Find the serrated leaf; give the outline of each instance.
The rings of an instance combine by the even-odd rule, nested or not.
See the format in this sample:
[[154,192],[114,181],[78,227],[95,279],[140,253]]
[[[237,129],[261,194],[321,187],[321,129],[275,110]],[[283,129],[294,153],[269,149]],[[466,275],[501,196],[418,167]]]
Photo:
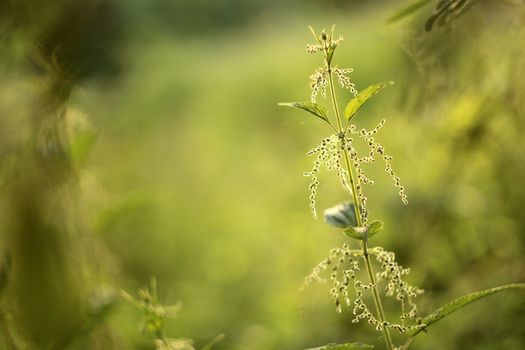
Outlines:
[[346,235],[352,238],[359,240],[364,240],[366,241],[365,237],[367,237],[367,233],[368,227],[348,227],[342,232]]
[[366,242],[370,238],[383,230],[384,225],[383,222],[375,220],[367,226],[361,227],[349,227],[344,230],[343,233],[348,236],[355,239],[361,240]]
[[312,102],[290,102],[288,103],[279,103],[278,105],[280,106],[293,107],[301,109],[306,111],[314,115],[323,120],[329,124],[331,124],[328,118],[326,108],[316,103]]
[[414,332],[414,335],[420,332],[424,329],[442,319],[457,310],[473,302],[496,293],[510,289],[518,289],[522,288],[525,289],[525,283],[517,283],[496,287],[481,291],[470,293],[460,297],[442,307],[439,308],[427,316],[422,319],[422,323],[426,327],[421,328]]
[[409,3],[405,4],[397,10],[388,18],[387,23],[394,23],[407,17],[416,12],[428,4],[432,2],[432,0],[418,0],[414,1],[410,1]]
[[368,227],[368,230],[367,235],[368,233],[368,238],[370,238],[383,230],[384,226],[384,224],[382,221],[376,220],[377,221],[373,221]]
[[369,349],[373,349],[374,347],[373,345],[361,343],[355,343],[337,344],[333,343],[335,344],[329,344],[320,347],[307,349],[308,350],[344,350]]
[[355,97],[349,102],[345,108],[344,113],[345,118],[349,121],[357,112],[370,98],[376,94],[382,89],[387,86],[394,83],[390,81],[386,82],[374,84],[364,89]]

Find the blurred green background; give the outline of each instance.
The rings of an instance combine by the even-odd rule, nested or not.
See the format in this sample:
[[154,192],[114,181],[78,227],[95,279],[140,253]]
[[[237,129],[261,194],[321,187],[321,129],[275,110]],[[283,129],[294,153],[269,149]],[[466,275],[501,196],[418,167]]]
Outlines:
[[[484,1],[444,26],[425,31],[424,26],[435,2],[394,24],[387,21],[404,2],[381,1],[127,0],[2,2],[0,8],[0,213],[2,256],[2,317],[19,342],[50,349],[86,311],[85,300],[100,301],[108,290],[133,292],[156,275],[160,299],[167,304],[181,300],[185,306],[177,319],[169,321],[166,334],[193,338],[198,349],[219,333],[227,335],[217,350],[303,349],[333,342],[361,341],[383,347],[379,335],[351,322],[351,310],[336,314],[326,285],[315,285],[299,293],[303,279],[331,248],[345,243],[345,236],[309,214],[307,180],[301,174],[312,166],[305,153],[331,131],[316,119],[278,106],[277,102],[309,99],[308,76],[322,63],[320,56],[306,54],[305,46],[313,41],[307,25],[320,29],[334,24],[345,39],[334,60],[341,66],[355,68],[351,75],[359,90],[377,81],[396,81],[358,115],[357,126],[373,127],[384,117],[388,122],[377,138],[394,157],[393,164],[406,188],[410,203],[405,208],[381,167],[370,167],[369,175],[377,182],[367,190],[372,218],[385,220],[386,230],[371,242],[396,252],[399,262],[413,270],[409,280],[427,291],[418,301],[424,314],[464,293],[525,279],[525,189],[525,157],[523,136],[525,131],[525,9],[520,1]],[[477,303],[437,324],[414,342],[413,349],[525,349],[525,299],[522,292],[508,292]],[[71,342],[70,348],[117,349],[153,349],[152,339],[139,333],[140,313],[124,301],[116,303],[84,341]],[[31,154],[39,142],[39,114],[60,114],[65,105],[67,142],[52,138],[65,149],[65,155],[51,156],[49,146],[35,158]],[[322,173],[318,201],[321,209],[347,199],[332,174]],[[59,87],[46,94],[45,79],[51,70],[42,61],[67,69],[56,74]],[[340,90],[340,101],[350,98]]]

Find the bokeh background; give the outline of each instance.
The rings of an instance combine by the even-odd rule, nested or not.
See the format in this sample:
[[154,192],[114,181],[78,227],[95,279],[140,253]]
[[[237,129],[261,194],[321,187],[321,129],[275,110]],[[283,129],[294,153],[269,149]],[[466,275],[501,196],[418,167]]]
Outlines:
[[[424,26],[438,1],[434,1],[394,23],[387,21],[407,2],[399,1],[109,0],[77,1],[0,1],[0,213],[2,260],[2,301],[0,323],[12,331],[15,343],[46,349],[153,349],[152,338],[138,332],[141,313],[124,301],[114,302],[86,335],[73,330],[93,305],[102,305],[121,289],[133,293],[155,275],[161,300],[168,304],[181,300],[185,306],[177,319],[168,322],[166,334],[193,338],[197,349],[221,332],[227,336],[215,349],[249,350],[302,349],[332,342],[362,341],[384,347],[377,333],[351,323],[351,309],[337,314],[328,293],[329,285],[315,285],[299,293],[304,276],[334,247],[345,243],[345,236],[309,214],[307,180],[301,174],[312,166],[305,153],[330,132],[316,118],[276,105],[281,102],[309,99],[308,77],[321,63],[321,56],[306,54],[305,46],[313,41],[307,25],[320,29],[334,24],[345,39],[334,60],[341,66],[355,68],[351,76],[359,89],[387,79],[396,81],[358,114],[357,125],[372,128],[384,117],[388,121],[378,139],[394,157],[393,164],[406,188],[410,203],[404,207],[382,167],[370,167],[369,174],[377,183],[367,189],[371,217],[384,220],[387,228],[371,242],[396,252],[399,263],[412,268],[411,281],[426,290],[419,303],[423,314],[467,292],[525,280],[525,156],[523,139],[525,130],[525,11],[522,1],[483,1],[427,31]],[[414,342],[413,349],[525,349],[525,299],[522,292],[507,292],[481,301],[437,324]],[[332,174],[322,173],[318,207],[325,208],[347,199]],[[341,102],[350,97],[339,90]]]

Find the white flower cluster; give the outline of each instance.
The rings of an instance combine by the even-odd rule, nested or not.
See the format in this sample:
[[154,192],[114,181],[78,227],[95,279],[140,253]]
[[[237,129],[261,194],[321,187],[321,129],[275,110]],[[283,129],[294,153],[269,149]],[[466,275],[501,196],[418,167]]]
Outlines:
[[316,102],[319,91],[324,98],[326,98],[326,91],[328,83],[327,71],[323,68],[318,68],[315,73],[310,76],[310,87],[312,91],[311,96],[311,102]]
[[342,161],[342,156],[340,142],[339,138],[335,135],[331,135],[330,137],[324,139],[320,145],[310,150],[307,154],[308,156],[317,155],[312,168],[310,171],[304,173],[303,175],[312,178],[309,185],[310,195],[310,207],[314,218],[317,218],[316,202],[316,195],[319,182],[317,175],[320,170],[322,165],[324,165],[328,171],[335,171],[340,181],[343,188],[347,191],[351,193],[351,189],[348,181],[348,172],[343,168]]
[[376,274],[377,282],[384,281],[385,285],[385,293],[387,297],[395,297],[396,301],[400,303],[401,309],[401,314],[399,317],[402,324],[393,324],[389,326],[401,332],[411,329],[419,328],[419,324],[409,326],[405,326],[405,319],[416,319],[417,315],[417,306],[414,301],[417,296],[422,294],[424,291],[407,283],[402,277],[410,274],[410,269],[401,267],[395,260],[395,253],[386,251],[380,246],[370,250],[370,253],[375,256],[377,261],[380,265],[382,270]]
[[358,94],[357,90],[355,88],[355,84],[351,82],[350,78],[346,75],[354,71],[353,70],[352,68],[337,68],[337,67],[333,69],[333,71],[338,78],[338,82],[342,88],[347,89],[356,97]]
[[[361,212],[361,219],[364,225],[367,221],[368,212],[366,204],[367,199],[362,190],[362,184],[373,184],[374,182],[366,176],[365,172],[361,164],[375,162],[377,154],[380,156],[385,164],[385,170],[394,181],[394,186],[398,189],[400,198],[404,204],[408,203],[407,195],[399,177],[395,172],[392,166],[391,162],[393,158],[385,152],[385,148],[379,143],[375,141],[374,137],[386,123],[384,118],[378,125],[371,130],[361,129],[359,132],[354,124],[350,125],[344,139],[345,146],[349,153],[352,164],[356,170],[357,180],[356,188],[357,196],[360,202]],[[354,140],[350,136],[355,135],[364,140],[369,150],[366,156],[360,157],[353,145]]]
[[[341,313],[344,306],[350,307],[353,305],[352,312],[354,316],[351,322],[356,323],[365,320],[379,331],[386,327],[403,332],[421,327],[417,320],[417,307],[413,299],[424,292],[420,289],[410,285],[403,279],[410,271],[396,263],[394,253],[386,251],[380,247],[372,248],[368,251],[370,255],[374,256],[381,269],[376,275],[378,287],[384,284],[385,296],[392,297],[400,304],[401,312],[399,317],[400,323],[382,322],[376,318],[367,305],[364,297],[365,293],[375,287],[370,283],[365,283],[360,278],[361,264],[366,262],[361,250],[350,249],[345,243],[341,248],[333,248],[330,252],[328,257],[319,263],[305,279],[301,291],[314,282],[326,283],[326,279],[322,277],[322,273],[326,270],[330,271],[330,280],[332,285],[330,289],[330,295],[334,302],[337,312]],[[409,325],[405,324],[408,319],[416,320]],[[353,290],[354,297],[349,296]]]

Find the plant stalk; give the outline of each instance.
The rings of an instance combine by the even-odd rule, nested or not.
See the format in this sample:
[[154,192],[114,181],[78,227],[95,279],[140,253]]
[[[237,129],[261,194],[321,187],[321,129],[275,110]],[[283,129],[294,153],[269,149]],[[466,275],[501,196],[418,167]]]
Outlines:
[[[373,270],[370,259],[366,242],[362,240],[361,244],[362,252],[365,259],[369,280],[372,286],[373,296],[375,306],[378,318],[381,323],[381,326],[385,342],[388,350],[393,350],[394,348],[393,342],[388,328],[385,324],[386,319],[380,295],[377,286]],[[342,140],[342,149],[349,178],[349,180],[352,190],[354,206],[357,222],[360,228],[363,224],[361,219],[359,202],[357,197],[356,186],[353,174],[353,170],[344,140]],[[332,103],[338,127],[340,133],[344,132],[337,103],[331,68],[329,64],[325,61],[327,69],[330,93]]]

